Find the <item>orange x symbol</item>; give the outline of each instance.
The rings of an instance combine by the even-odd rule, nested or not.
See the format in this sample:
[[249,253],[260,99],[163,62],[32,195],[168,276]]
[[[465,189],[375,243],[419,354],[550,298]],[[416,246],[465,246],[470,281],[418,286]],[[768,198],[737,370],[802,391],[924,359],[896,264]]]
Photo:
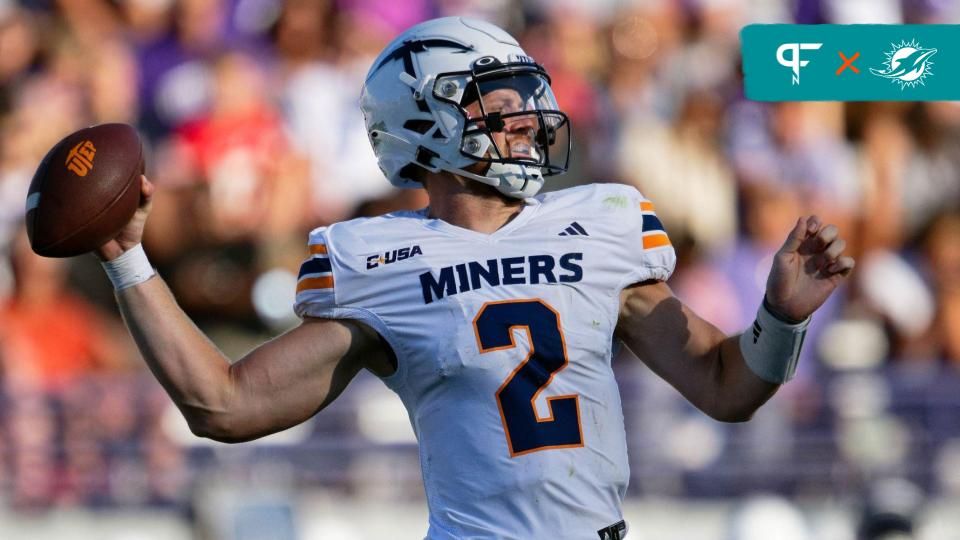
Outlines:
[[848,67],[854,72],[858,74],[860,73],[859,69],[851,64],[859,57],[860,53],[856,52],[848,59],[843,53],[838,51],[839,56],[843,59],[843,63],[836,71],[835,75],[839,75]]

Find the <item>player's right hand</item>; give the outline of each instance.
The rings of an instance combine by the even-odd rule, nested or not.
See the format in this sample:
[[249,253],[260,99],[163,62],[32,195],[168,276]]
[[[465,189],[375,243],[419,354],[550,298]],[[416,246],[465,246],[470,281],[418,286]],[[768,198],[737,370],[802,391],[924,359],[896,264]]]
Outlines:
[[139,206],[131,219],[117,235],[117,236],[93,252],[102,261],[109,261],[114,259],[141,242],[146,220],[152,206],[152,197],[156,189],[153,183],[149,181],[145,175],[141,175],[141,196]]

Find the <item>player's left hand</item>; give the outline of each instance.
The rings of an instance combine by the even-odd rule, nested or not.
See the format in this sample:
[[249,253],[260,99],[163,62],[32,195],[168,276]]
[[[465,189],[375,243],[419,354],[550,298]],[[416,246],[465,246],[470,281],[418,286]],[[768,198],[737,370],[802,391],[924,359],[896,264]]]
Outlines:
[[776,254],[767,283],[766,296],[771,308],[779,315],[797,321],[804,320],[821,306],[838,285],[854,269],[855,261],[851,256],[842,255],[847,243],[839,236],[839,229],[833,225],[823,225],[818,216],[800,217],[784,244]]

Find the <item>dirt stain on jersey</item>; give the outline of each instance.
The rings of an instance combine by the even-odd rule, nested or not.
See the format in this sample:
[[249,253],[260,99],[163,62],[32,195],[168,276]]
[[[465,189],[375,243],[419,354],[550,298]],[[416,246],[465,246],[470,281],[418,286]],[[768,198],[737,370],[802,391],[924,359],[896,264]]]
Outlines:
[[628,206],[629,202],[626,196],[612,196],[610,197],[606,197],[603,201],[604,206],[612,208],[625,208]]

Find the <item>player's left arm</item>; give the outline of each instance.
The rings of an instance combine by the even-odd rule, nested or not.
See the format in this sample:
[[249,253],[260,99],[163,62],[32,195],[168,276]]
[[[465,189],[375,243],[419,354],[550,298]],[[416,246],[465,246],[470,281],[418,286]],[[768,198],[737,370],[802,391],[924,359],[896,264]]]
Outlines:
[[626,288],[621,294],[617,336],[656,373],[673,386],[693,404],[715,419],[723,421],[745,421],[776,392],[782,382],[790,377],[798,354],[805,322],[853,269],[854,259],[843,254],[846,244],[833,224],[824,226],[816,216],[800,218],[774,259],[766,290],[766,306],[761,308],[758,318],[767,327],[762,337],[750,328],[747,336],[728,336],[680,302],[665,283],[658,281],[639,283]]

